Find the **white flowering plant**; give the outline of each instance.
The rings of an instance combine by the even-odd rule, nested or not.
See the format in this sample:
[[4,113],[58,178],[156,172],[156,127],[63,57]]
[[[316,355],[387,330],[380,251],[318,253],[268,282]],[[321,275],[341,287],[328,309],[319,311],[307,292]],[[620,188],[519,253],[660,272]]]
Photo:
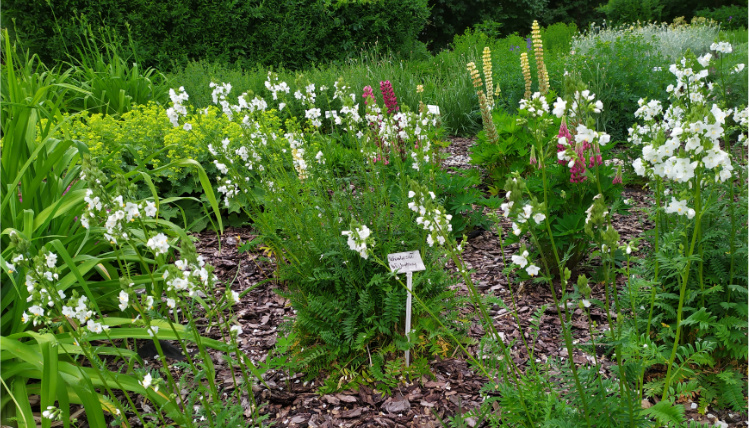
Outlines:
[[[667,107],[657,101],[641,99],[635,115],[638,121],[630,130],[630,142],[640,148],[642,154],[633,163],[634,171],[647,179],[655,197],[655,205],[651,215],[655,223],[652,256],[646,260],[646,273],[652,276],[654,285],[641,291],[640,319],[647,332],[653,332],[659,344],[670,349],[665,352],[668,369],[665,377],[648,385],[651,394],[667,398],[684,385],[676,359],[685,352],[684,338],[692,338],[706,347],[704,353],[719,362],[747,358],[746,324],[734,321],[745,318],[747,285],[745,260],[747,252],[746,240],[737,238],[746,235],[746,204],[747,198],[745,145],[749,123],[747,105],[727,107],[728,99],[721,95],[726,87],[722,78],[725,74],[722,58],[732,53],[732,46],[724,41],[711,44],[710,51],[700,56],[689,53],[668,69],[676,81],[667,88],[670,103]],[[730,370],[718,376],[706,376],[703,382],[706,396],[731,387],[724,381],[732,376]],[[728,400],[721,403],[738,409],[738,401]],[[703,319],[699,326],[690,320]],[[675,328],[658,328],[674,324]]]
[[[3,315],[8,321],[17,316],[17,321],[3,322],[2,355],[5,367],[18,367],[25,377],[3,373],[3,381],[8,383],[51,382],[48,376],[59,376],[56,380],[79,397],[89,395],[92,399],[84,402],[89,422],[105,424],[105,412],[117,418],[139,411],[131,401],[122,402],[114,398],[119,390],[141,394],[159,406],[159,415],[190,426],[176,400],[167,391],[178,391],[176,381],[167,370],[163,382],[150,381],[133,372],[131,366],[143,363],[133,340],[152,342],[162,364],[166,362],[161,340],[197,342],[199,355],[189,363],[195,374],[206,369],[198,367],[197,360],[208,360],[207,347],[225,351],[236,345],[229,331],[231,307],[238,297],[214,296],[216,281],[211,269],[197,254],[184,230],[157,217],[162,202],[157,196],[144,200],[134,199],[132,182],[123,176],[112,182],[85,158],[76,182],[81,187],[79,208],[61,212],[61,216],[70,216],[68,237],[42,235],[42,229],[9,227],[4,233],[10,239],[0,258],[3,283],[18,290],[12,309],[4,306]],[[225,331],[227,343],[200,336],[191,318],[199,310]],[[59,389],[43,388],[37,391],[44,405],[60,400],[61,408],[48,415],[70,420],[70,409],[61,398]],[[130,373],[113,372],[102,362],[103,355],[113,355],[130,364]],[[28,402],[27,388],[13,390],[14,402]],[[243,375],[248,382],[252,361],[242,361]],[[171,265],[177,240],[181,243],[180,259]],[[25,223],[45,220],[47,213],[36,217],[30,212]],[[214,389],[205,393],[219,401],[218,391]],[[22,417],[28,420],[31,410],[21,407]],[[50,366],[68,375],[61,378],[56,370],[49,372]],[[93,381],[102,390],[89,388]]]
[[[382,262],[387,254],[419,248],[429,266],[439,266],[445,250],[428,246],[404,201],[408,199],[404,183],[409,178],[423,183],[432,182],[438,164],[434,145],[438,132],[438,108],[417,112],[380,108],[373,98],[367,98],[366,115],[360,115],[360,97],[341,80],[334,82],[332,100],[326,87],[298,78],[294,90],[270,73],[265,87],[271,93],[266,102],[255,96],[255,103],[231,102],[229,85],[215,84],[216,102],[221,105],[221,114],[241,127],[241,136],[219,136],[207,145],[217,174],[216,183],[225,208],[242,211],[253,223],[262,241],[278,261],[278,278],[288,284],[288,290],[277,292],[289,298],[297,316],[289,333],[300,339],[288,351],[293,368],[313,374],[330,367],[330,361],[360,355],[368,349],[393,351],[410,347],[427,350],[454,327],[435,328],[422,309],[415,308],[412,337],[424,337],[424,341],[407,342],[402,331],[406,290]],[[451,281],[441,269],[431,268],[415,277],[416,292],[433,313],[449,314],[455,301],[447,286]],[[200,130],[200,121],[194,121],[193,130]]]
[[[533,137],[529,165],[532,171],[524,177],[516,173],[505,181],[505,203],[501,205],[505,216],[519,214],[507,242],[514,243],[520,239],[521,229],[532,224],[526,221],[532,217],[525,212],[538,213],[548,217],[552,239],[546,233],[538,234],[538,246],[531,249],[537,255],[545,258],[547,263],[556,275],[560,274],[557,261],[553,258],[552,241],[558,254],[565,254],[565,267],[573,271],[589,254],[594,247],[588,234],[584,233],[589,216],[586,211],[593,203],[595,197],[602,197],[611,207],[612,212],[619,212],[625,209],[620,196],[622,189],[622,171],[604,159],[612,146],[610,137],[606,132],[596,131],[596,118],[603,110],[603,103],[574,76],[568,75],[565,79],[564,98],[552,93],[548,95],[549,100],[536,94],[520,106],[518,123],[528,128],[527,133]],[[530,212],[526,207],[534,207]]]

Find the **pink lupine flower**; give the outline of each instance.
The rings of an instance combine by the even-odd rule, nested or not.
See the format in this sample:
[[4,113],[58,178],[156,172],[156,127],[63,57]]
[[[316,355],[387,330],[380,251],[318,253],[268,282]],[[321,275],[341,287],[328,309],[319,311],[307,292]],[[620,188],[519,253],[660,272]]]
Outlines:
[[623,183],[623,179],[622,170],[621,166],[619,166],[612,182],[612,184],[621,184]]
[[397,102],[397,98],[395,97],[391,82],[389,81],[381,81],[380,86],[384,101],[385,105],[387,108],[387,113],[391,114],[399,109]]
[[368,105],[370,100],[374,102],[375,96],[374,98],[373,88],[370,86],[365,86],[363,90],[364,91],[362,97],[365,98],[365,105]]

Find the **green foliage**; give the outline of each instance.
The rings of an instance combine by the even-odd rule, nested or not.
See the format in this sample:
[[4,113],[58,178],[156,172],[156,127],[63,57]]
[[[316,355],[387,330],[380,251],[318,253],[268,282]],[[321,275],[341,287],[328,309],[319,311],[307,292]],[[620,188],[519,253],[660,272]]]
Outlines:
[[132,40],[127,49],[112,28],[101,28],[95,32],[85,19],[81,19],[80,26],[82,34],[78,34],[79,39],[76,48],[77,54],[69,58],[75,71],[73,75],[73,81],[76,86],[86,89],[91,94],[77,99],[69,106],[68,111],[87,111],[93,113],[120,115],[130,110],[137,105],[144,105],[150,102],[165,104],[168,99],[168,89],[165,83],[165,76],[152,68],[145,68],[139,63]]
[[664,425],[668,427],[673,426],[680,426],[684,421],[684,407],[681,405],[676,405],[672,402],[667,400],[663,400],[643,412],[654,418],[659,425]]
[[435,191],[439,197],[445,200],[445,208],[449,214],[453,215],[451,222],[453,228],[452,232],[457,238],[476,229],[488,229],[490,225],[483,211],[485,207],[497,209],[499,204],[497,198],[486,198],[478,187],[481,183],[480,173],[478,169],[462,170],[457,169],[449,172],[442,170],[436,172],[435,182],[436,186]]
[[637,103],[640,98],[665,101],[668,95],[664,90],[673,77],[668,70],[670,64],[680,59],[688,48],[698,55],[705,54],[717,35],[717,28],[709,25],[671,26],[649,24],[644,26],[630,26],[592,29],[588,33],[575,38],[572,43],[573,54],[567,57],[567,69],[580,77],[605,105],[598,122],[599,127],[609,133],[614,141],[625,140],[634,120],[634,113],[639,107]]
[[608,0],[608,3],[600,7],[599,11],[604,13],[608,21],[614,24],[660,21],[664,7],[663,0]]
[[383,50],[406,51],[412,48],[429,15],[427,0],[392,1],[388,0],[338,2],[303,0],[288,2],[277,0],[262,3],[229,1],[197,3],[185,0],[178,1],[165,8],[161,4],[142,0],[131,2],[76,0],[58,0],[51,2],[28,2],[21,0],[12,0],[2,3],[5,22],[16,21],[11,27],[33,52],[40,54],[44,61],[62,60],[82,31],[74,17],[82,15],[97,26],[102,25],[122,34],[129,26],[141,65],[167,70],[176,62],[184,64],[187,60],[210,59],[225,63],[239,62],[245,65],[272,65],[300,69],[318,63],[344,59],[359,52],[361,46],[370,45]]
[[[519,116],[510,114],[500,110],[496,110],[492,113],[494,122],[499,138],[499,145],[487,141],[485,131],[478,133],[477,143],[471,147],[471,163],[482,167],[488,174],[491,185],[495,186],[504,182],[511,172],[516,171],[524,175],[531,170],[530,160],[530,151],[534,138],[521,123],[518,123]],[[557,133],[550,127],[545,138],[550,141]]]
[[[295,341],[287,344],[288,366],[312,375],[337,366],[342,374],[333,382],[339,389],[361,375],[359,368],[367,360],[362,356],[378,352],[385,354],[409,349],[421,352],[431,349],[431,344],[453,335],[453,327],[436,325],[428,313],[449,315],[456,301],[448,286],[452,281],[442,268],[445,262],[444,251],[426,245],[426,237],[409,206],[409,178],[434,186],[437,164],[437,116],[424,110],[411,113],[405,105],[399,113],[380,113],[374,98],[369,98],[365,118],[358,114],[357,98],[343,80],[335,81],[335,97],[299,76],[295,85],[300,94],[292,98],[282,91],[267,100],[270,104],[287,103],[282,110],[247,110],[245,118],[227,104],[221,116],[240,128],[238,137],[220,133],[202,143],[213,156],[219,175],[218,184],[227,208],[238,207],[251,218],[264,246],[278,261],[278,277],[288,286],[277,292],[289,299],[297,314],[290,332]],[[419,248],[428,270],[414,275],[413,285],[418,304],[414,306],[412,333],[404,337],[405,277],[394,275],[383,261],[388,254]],[[456,212],[465,208],[467,199],[450,184],[442,196],[453,201]],[[338,124],[333,118],[317,119],[327,109],[340,110]],[[181,118],[199,130],[201,123],[188,116]],[[366,243],[361,248],[352,240],[361,233]],[[279,83],[271,73],[269,87]],[[294,112],[303,111],[305,119],[298,119]]]
[[695,16],[702,17],[713,20],[720,24],[722,29],[731,30],[741,28],[746,29],[749,21],[748,15],[749,13],[746,5],[726,5],[715,8],[707,8],[701,9],[695,12]]

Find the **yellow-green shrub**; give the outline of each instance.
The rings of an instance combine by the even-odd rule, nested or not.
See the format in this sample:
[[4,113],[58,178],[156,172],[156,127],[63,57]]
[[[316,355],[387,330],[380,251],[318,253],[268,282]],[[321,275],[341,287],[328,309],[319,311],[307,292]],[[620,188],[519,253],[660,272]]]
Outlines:
[[[181,127],[175,128],[170,122],[163,107],[153,102],[147,105],[141,105],[117,118],[100,114],[89,114],[83,113],[74,115],[61,126],[55,137],[82,141],[89,146],[92,158],[96,160],[104,171],[122,170],[127,172],[139,166],[152,170],[182,159],[195,159],[209,170],[213,169],[208,159],[207,146],[211,143],[215,144],[225,138],[235,139],[242,135],[241,125],[231,122],[214,107],[198,112],[191,112],[185,120],[193,126],[189,132]],[[170,167],[150,175],[155,183],[166,182],[175,185],[188,176],[190,172],[178,167]]]

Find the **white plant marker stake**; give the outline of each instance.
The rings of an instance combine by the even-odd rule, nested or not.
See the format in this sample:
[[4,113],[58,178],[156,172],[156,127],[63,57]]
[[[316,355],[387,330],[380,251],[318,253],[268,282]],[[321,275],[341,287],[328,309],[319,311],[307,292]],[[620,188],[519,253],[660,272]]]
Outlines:
[[[410,271],[406,273],[407,279],[407,288],[408,292],[406,305],[406,309],[405,330],[407,338],[410,342],[409,335],[411,328],[412,302],[412,277],[413,273]],[[409,367],[410,363],[410,350],[405,350],[405,357],[406,367]]]
[[[424,271],[425,267],[418,251],[408,251],[410,252],[395,253],[387,255],[390,268],[393,272],[400,273],[406,273],[407,279],[407,288],[408,292],[406,306],[406,310],[405,331],[407,339],[410,340],[409,335],[411,328],[412,304],[412,283],[413,272],[420,271]],[[405,356],[406,366],[410,366],[410,350],[405,350]]]

